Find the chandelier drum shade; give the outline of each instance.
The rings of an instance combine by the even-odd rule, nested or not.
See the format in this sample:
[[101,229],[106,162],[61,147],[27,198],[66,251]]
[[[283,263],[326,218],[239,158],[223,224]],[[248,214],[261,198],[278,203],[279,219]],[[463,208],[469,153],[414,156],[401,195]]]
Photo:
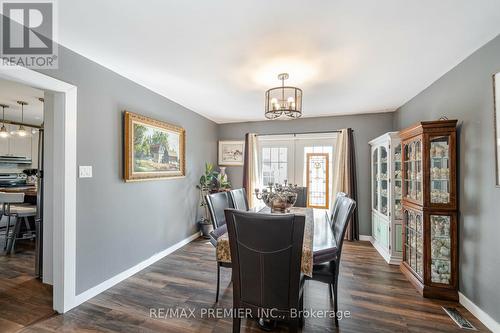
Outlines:
[[302,116],[302,90],[296,87],[289,86],[285,86],[284,81],[288,79],[289,75],[286,73],[278,74],[278,79],[282,81],[281,87],[272,88],[266,91],[265,117],[268,119],[277,119],[283,116],[292,119],[298,118]]

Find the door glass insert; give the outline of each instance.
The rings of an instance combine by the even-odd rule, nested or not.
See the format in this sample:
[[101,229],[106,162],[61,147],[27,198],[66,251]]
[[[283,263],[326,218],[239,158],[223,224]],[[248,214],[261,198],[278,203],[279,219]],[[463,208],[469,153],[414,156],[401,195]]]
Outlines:
[[431,196],[431,203],[440,203],[445,204],[450,203],[450,175],[449,152],[449,136],[442,136],[438,137],[432,137],[430,141],[430,174]]
[[321,208],[328,209],[329,191],[328,187],[329,179],[329,153],[307,153],[307,171],[308,205],[310,207]]
[[287,158],[287,147],[262,147],[262,183],[265,187],[269,184],[273,184],[278,183],[282,184],[287,178],[288,159]]

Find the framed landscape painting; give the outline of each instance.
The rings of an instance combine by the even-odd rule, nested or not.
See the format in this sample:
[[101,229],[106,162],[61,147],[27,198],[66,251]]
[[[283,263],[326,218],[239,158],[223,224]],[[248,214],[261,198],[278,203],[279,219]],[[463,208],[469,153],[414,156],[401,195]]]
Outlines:
[[242,166],[244,163],[244,151],[245,141],[219,141],[218,158],[218,164],[222,166]]
[[185,129],[160,121],[129,112],[124,112],[124,181],[133,181],[161,179],[185,176]]

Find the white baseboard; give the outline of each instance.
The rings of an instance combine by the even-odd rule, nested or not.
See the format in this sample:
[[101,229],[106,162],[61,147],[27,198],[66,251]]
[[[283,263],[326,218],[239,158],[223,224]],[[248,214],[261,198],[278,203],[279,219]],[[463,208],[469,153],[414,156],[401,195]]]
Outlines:
[[485,312],[459,291],[459,303],[463,306],[480,321],[489,329],[494,333],[500,333],[500,324],[492,318]]
[[368,235],[359,235],[359,240],[362,241],[368,241],[372,242],[373,240],[372,236]]
[[76,295],[74,307],[79,305],[101,293],[117,284],[142,270],[175,251],[185,245],[189,243],[200,236],[200,232],[198,232],[160,252],[155,254],[149,258],[103,282],[96,286],[89,289],[85,291],[80,294]]

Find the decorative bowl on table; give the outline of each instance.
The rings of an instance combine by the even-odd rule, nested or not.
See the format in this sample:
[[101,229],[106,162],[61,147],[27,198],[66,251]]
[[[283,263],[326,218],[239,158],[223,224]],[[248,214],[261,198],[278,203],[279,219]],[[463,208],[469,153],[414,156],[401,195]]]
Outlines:
[[263,201],[271,210],[273,212],[285,213],[290,211],[290,208],[294,206],[297,200],[298,194],[298,189],[296,183],[295,185],[287,184],[287,181],[285,179],[284,184],[277,184],[268,183],[268,189],[266,188],[261,191],[260,189],[255,189],[255,194],[258,199]]

